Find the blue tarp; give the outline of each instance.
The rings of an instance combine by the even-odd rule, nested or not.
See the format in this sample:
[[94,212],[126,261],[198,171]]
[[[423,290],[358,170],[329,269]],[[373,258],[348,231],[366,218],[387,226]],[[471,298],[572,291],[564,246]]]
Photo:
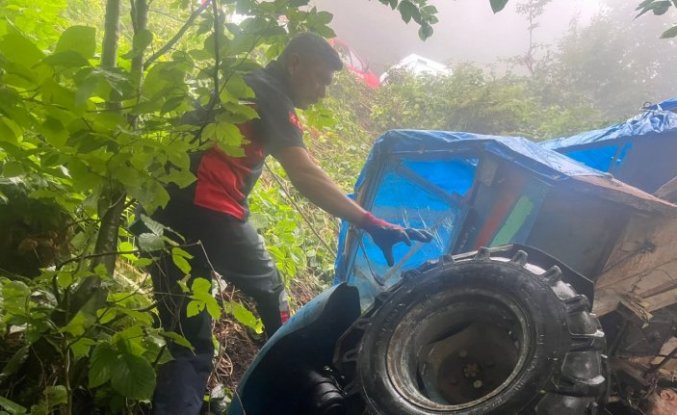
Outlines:
[[402,244],[395,245],[394,253],[397,263],[392,269],[387,266],[380,250],[370,238],[355,233],[357,239],[348,243],[348,224],[344,223],[341,229],[337,256],[335,282],[347,281],[359,288],[366,300],[398,280],[401,272],[418,266],[427,260],[447,253],[460,230],[465,208],[461,202],[473,186],[479,158],[489,154],[504,159],[531,171],[533,175],[547,181],[560,181],[576,175],[600,175],[604,174],[522,137],[504,137],[451,132],[406,130],[389,131],[377,140],[356,183],[355,191],[364,207],[387,221],[405,226],[430,229],[436,237],[430,244],[415,244],[412,248]]
[[[586,132],[570,137],[558,138],[541,143],[543,147],[557,151],[588,166],[604,172],[608,172],[618,179],[648,192],[652,193],[677,174],[677,165],[674,161],[677,150],[677,113],[655,109],[646,111],[639,115],[621,123],[602,129]],[[666,106],[672,101],[677,109],[677,99],[664,101]]]
[[668,99],[660,103],[648,107],[648,109],[653,110],[660,110],[677,112],[677,98],[671,98],[673,99]]
[[639,115],[621,123],[605,128],[581,133],[573,136],[558,138],[542,142],[541,145],[546,148],[557,150],[564,148],[573,148],[579,146],[586,146],[595,143],[611,140],[617,140],[629,137],[649,137],[671,132],[674,132],[677,128],[677,114],[666,111],[656,110],[648,110]]

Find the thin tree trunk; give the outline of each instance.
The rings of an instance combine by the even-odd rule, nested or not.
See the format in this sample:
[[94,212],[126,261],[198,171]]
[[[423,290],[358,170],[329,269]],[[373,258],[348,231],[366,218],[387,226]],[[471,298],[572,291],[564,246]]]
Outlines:
[[105,68],[114,68],[117,63],[117,54],[119,34],[120,8],[120,0],[107,0],[106,8],[104,36],[102,48],[101,66]]
[[[126,201],[126,194],[114,184],[110,190],[108,199],[110,203],[100,209],[101,225],[95,248],[95,253],[110,252],[116,251],[118,234]],[[117,63],[117,52],[119,33],[120,7],[120,0],[107,0],[105,30],[101,63],[102,67],[109,68],[115,67]],[[148,4],[147,0],[130,0],[134,35],[138,35],[147,29]],[[131,75],[136,80],[137,91],[140,91],[143,75],[143,50],[139,50],[132,60]],[[115,267],[116,255],[109,255],[99,257],[93,261],[92,266],[95,267],[103,263],[109,274],[113,274]],[[128,120],[132,128],[136,128],[137,118],[133,117]],[[111,102],[108,106],[112,109],[119,109],[119,102]]]
[[[99,212],[101,223],[95,247],[95,253],[112,252],[116,250],[118,232],[125,203],[126,196],[114,182],[102,198],[106,203],[100,203]],[[120,0],[106,0],[105,30],[102,48],[101,67],[109,69],[114,68],[117,63],[117,55],[119,36],[120,6]],[[91,264],[92,269],[103,263],[109,275],[114,273],[116,255],[97,257]],[[121,108],[118,102],[110,102],[107,106],[112,110]],[[116,97],[111,96],[111,101]]]
[[[146,0],[132,0],[133,7],[131,11],[135,35],[139,34],[147,29],[148,4]],[[138,82],[137,86],[140,88],[144,66],[144,50],[140,50],[133,58],[131,68],[132,75]]]

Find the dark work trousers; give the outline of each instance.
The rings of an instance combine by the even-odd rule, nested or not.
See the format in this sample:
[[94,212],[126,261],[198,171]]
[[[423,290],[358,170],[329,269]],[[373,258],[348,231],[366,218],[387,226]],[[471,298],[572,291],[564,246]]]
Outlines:
[[[187,246],[201,240],[202,246],[190,246],[184,249],[194,257],[191,261],[191,277],[211,279],[212,268],[241,291],[254,299],[268,336],[272,335],[286,320],[289,312],[284,286],[270,257],[265,250],[262,239],[251,225],[224,214],[190,204],[172,202],[163,210],[153,215],[154,219],[171,228],[185,237]],[[214,352],[211,329],[212,321],[206,310],[193,317],[186,317],[186,306],[190,299],[181,290],[177,282],[185,276],[172,262],[171,256],[165,255],[151,267],[151,272],[161,323],[165,330],[177,332],[187,338],[194,347],[193,351],[168,341],[168,347],[174,359],[158,368],[156,389],[153,398],[153,415],[191,415],[198,414],[202,405],[208,379],[213,367],[212,359]]]

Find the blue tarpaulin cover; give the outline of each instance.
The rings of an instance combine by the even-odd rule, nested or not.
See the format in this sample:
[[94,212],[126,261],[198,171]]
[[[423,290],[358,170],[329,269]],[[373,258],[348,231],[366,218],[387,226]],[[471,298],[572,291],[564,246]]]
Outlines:
[[[543,147],[557,151],[588,166],[604,172],[608,172],[620,180],[648,192],[653,193],[658,187],[677,175],[677,165],[674,161],[677,153],[677,113],[655,109],[646,111],[628,120],[606,128],[582,133],[574,136],[554,139],[540,143]],[[673,99],[674,103],[677,109],[677,99]]]
[[671,98],[673,99],[668,99],[660,103],[651,106],[647,109],[655,110],[676,111],[677,111],[677,98]]
[[458,233],[464,207],[460,202],[473,186],[479,158],[491,154],[527,169],[534,175],[548,181],[561,181],[577,175],[602,175],[603,173],[581,164],[563,155],[520,137],[504,137],[452,132],[407,130],[395,130],[386,133],[377,140],[356,183],[355,191],[364,207],[376,215],[392,223],[431,230],[436,238],[429,244],[414,244],[411,248],[402,243],[395,246],[394,253],[397,262],[393,268],[388,267],[380,250],[369,237],[357,234],[358,239],[348,242],[349,224],[343,223],[339,237],[335,282],[347,281],[360,289],[360,293],[368,299],[398,280],[401,272],[418,266],[427,260],[439,257],[447,252]]
[[629,137],[648,137],[673,132],[677,129],[677,115],[671,112],[658,110],[648,110],[639,115],[621,123],[605,128],[581,133],[573,136],[558,138],[542,142],[542,146],[549,149],[572,148],[575,146],[582,146],[609,140],[616,140]]

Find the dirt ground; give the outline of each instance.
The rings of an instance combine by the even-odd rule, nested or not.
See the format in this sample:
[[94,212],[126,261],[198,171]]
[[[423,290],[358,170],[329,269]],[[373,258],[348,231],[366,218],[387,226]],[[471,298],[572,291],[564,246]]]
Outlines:
[[[265,336],[257,334],[252,330],[240,324],[229,315],[225,315],[222,319],[215,323],[214,332],[220,346],[219,356],[215,363],[215,370],[210,381],[210,387],[215,388],[219,384],[224,386],[227,390],[234,391],[247,368],[265,342]],[[292,310],[296,310],[312,299],[319,291],[319,287],[296,280],[291,283],[290,294]],[[250,310],[255,311],[255,305],[251,300],[232,288],[228,286],[223,292],[223,300],[237,301],[243,304]]]

